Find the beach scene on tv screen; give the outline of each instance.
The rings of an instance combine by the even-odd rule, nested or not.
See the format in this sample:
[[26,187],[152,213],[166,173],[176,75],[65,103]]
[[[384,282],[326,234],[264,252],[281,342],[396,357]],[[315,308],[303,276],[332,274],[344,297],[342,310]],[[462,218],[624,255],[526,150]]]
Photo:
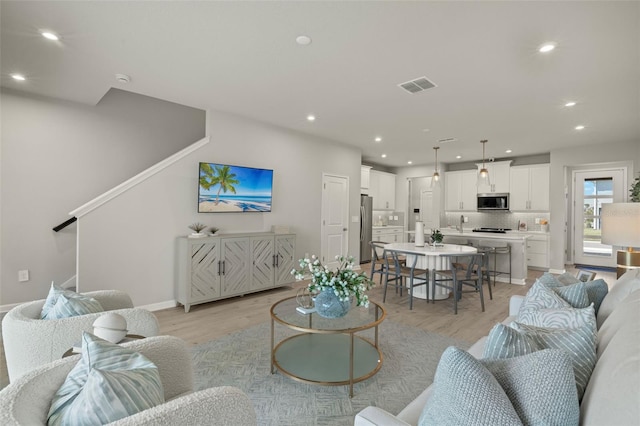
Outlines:
[[272,201],[272,185],[273,171],[271,170],[244,167],[211,163],[200,163],[199,180],[199,191],[198,212],[270,212]]

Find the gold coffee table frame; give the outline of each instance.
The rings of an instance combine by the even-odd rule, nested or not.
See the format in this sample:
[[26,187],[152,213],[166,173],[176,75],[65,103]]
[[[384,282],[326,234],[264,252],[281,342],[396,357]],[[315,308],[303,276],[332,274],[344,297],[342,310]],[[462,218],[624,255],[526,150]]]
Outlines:
[[[271,308],[271,373],[275,374],[276,370],[299,382],[330,386],[349,385],[349,396],[353,398],[353,385],[371,377],[379,371],[383,363],[383,356],[379,348],[378,333],[378,326],[386,317],[386,311],[380,304],[371,301],[368,308],[354,306],[345,317],[333,319],[324,318],[314,313],[304,315],[296,311],[296,296],[277,301]],[[275,338],[275,326],[276,322],[290,329],[301,333],[285,338],[276,345]],[[374,328],[374,341],[355,333]]]

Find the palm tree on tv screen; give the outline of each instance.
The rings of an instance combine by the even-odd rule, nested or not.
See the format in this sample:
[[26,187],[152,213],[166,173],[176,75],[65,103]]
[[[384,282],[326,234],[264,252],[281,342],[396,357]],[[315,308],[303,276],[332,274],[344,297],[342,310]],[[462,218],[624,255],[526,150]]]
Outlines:
[[221,190],[225,193],[228,191],[234,194],[236,193],[236,189],[233,185],[241,183],[239,180],[235,179],[236,174],[231,172],[230,166],[226,165],[222,166],[215,166],[213,169],[210,164],[204,163],[202,166],[202,170],[205,175],[200,177],[200,185],[207,190],[216,185],[220,186],[217,192],[216,199],[214,204],[218,205]]

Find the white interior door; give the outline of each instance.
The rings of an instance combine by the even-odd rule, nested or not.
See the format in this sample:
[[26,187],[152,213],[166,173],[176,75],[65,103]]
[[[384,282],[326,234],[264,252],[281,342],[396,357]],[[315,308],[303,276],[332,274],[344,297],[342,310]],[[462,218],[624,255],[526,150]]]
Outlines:
[[573,230],[574,236],[574,264],[615,267],[616,263],[612,246],[601,243],[600,213],[603,204],[624,201],[624,186],[626,171],[623,167],[614,169],[601,169],[574,171],[574,185],[573,190],[574,204],[573,208],[574,212]]
[[348,224],[349,204],[348,177],[325,174],[323,174],[322,211],[322,216],[321,220],[322,228],[322,263],[330,267],[337,267],[338,263],[334,260],[336,256],[346,256],[348,251]]
[[438,214],[436,212],[434,205],[433,191],[429,190],[423,189],[420,194],[420,212],[421,220],[424,224],[425,229],[431,229],[431,230],[439,228]]

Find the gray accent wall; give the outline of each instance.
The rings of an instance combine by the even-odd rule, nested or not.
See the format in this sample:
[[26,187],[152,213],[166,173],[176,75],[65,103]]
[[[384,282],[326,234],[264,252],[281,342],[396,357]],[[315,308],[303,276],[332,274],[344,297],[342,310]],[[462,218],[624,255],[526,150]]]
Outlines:
[[[51,281],[62,283],[75,274],[76,256],[76,224],[71,225],[58,233],[51,231],[53,227],[68,219],[71,211],[165,158],[204,137],[206,126],[206,111],[115,89],[110,90],[97,105],[93,106],[35,96],[4,89],[1,93],[0,221],[0,306],[45,297]],[[18,282],[18,270],[29,269],[30,281]],[[136,224],[139,234],[149,231],[144,220]],[[104,258],[103,267],[119,268]],[[116,251],[121,248],[112,246],[109,250]]]

